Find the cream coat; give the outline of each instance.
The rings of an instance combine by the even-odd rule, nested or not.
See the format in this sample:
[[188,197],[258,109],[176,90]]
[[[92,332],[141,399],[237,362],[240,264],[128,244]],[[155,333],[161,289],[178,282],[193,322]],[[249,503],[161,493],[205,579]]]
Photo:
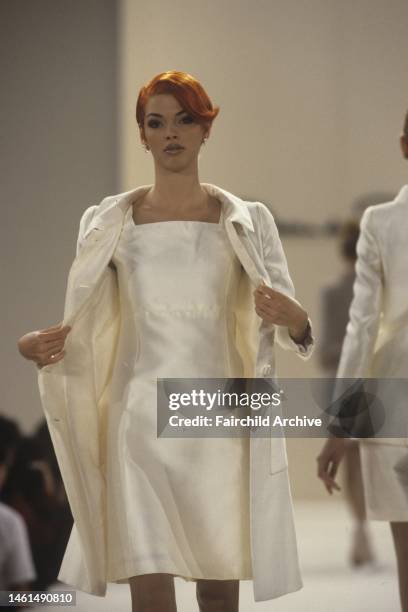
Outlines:
[[[146,185],[125,193],[105,198],[100,204],[86,209],[81,219],[77,247],[77,254],[69,273],[65,302],[63,324],[73,326],[65,344],[66,354],[62,360],[39,370],[38,377],[41,399],[74,519],[74,524],[59,574],[60,580],[81,590],[101,596],[106,594],[105,496],[109,488],[105,472],[106,415],[109,408],[107,400],[120,323],[119,295],[115,271],[109,264],[120,235],[127,207],[152,186]],[[237,312],[236,342],[245,366],[245,377],[275,378],[274,337],[284,347],[296,351],[302,358],[308,358],[313,350],[313,338],[307,349],[291,340],[287,328],[267,324],[259,318],[254,309],[253,289],[262,281],[293,298],[294,290],[273,216],[263,203],[247,202],[214,185],[202,184],[208,193],[217,197],[223,206],[225,228],[233,248],[245,269],[239,289],[239,308]],[[250,476],[251,542],[254,597],[255,601],[271,599],[302,588],[299,568],[285,442],[284,437],[250,437]]]
[[[408,238],[408,184],[400,190],[394,201],[369,207],[364,212],[360,225],[360,235],[357,246],[356,278],[353,289],[354,294],[349,313],[349,319],[337,374],[337,378],[406,378],[408,370]],[[408,446],[408,438],[378,438],[363,440],[367,443]],[[404,411],[406,408],[406,398],[402,398]]]

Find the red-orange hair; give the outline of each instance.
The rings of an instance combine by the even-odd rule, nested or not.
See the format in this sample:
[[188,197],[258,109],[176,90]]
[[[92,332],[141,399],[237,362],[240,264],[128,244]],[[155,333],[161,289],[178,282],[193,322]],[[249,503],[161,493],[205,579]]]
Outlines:
[[166,71],[155,76],[149,83],[142,87],[139,93],[136,106],[136,118],[138,125],[142,130],[144,126],[145,110],[148,99],[153,95],[160,94],[170,94],[175,97],[183,109],[187,112],[199,123],[209,127],[219,112],[219,107],[214,107],[209,97],[200,82],[191,75],[187,73],[178,71]]

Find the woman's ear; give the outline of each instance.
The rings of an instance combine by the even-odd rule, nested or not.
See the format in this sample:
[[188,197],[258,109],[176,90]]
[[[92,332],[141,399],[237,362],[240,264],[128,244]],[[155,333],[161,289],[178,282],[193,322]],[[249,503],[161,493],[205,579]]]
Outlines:
[[211,129],[211,125],[205,124],[203,124],[203,139],[208,139],[210,134]]
[[144,131],[144,128],[139,126],[139,133],[142,145],[147,145]]

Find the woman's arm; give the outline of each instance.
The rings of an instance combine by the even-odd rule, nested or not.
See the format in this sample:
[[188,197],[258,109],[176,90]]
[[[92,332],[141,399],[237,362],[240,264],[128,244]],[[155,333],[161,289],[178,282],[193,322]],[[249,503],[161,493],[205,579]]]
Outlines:
[[[372,207],[366,209],[360,223],[360,234],[357,246],[356,278],[353,289],[354,295],[350,308],[346,335],[343,343],[335,388],[332,398],[340,398],[345,390],[342,379],[365,377],[368,373],[377,336],[382,309],[384,279],[379,246],[375,237],[372,215]],[[330,495],[334,489],[340,489],[335,480],[338,469],[348,443],[346,438],[331,436],[325,443],[317,459],[318,465],[318,476],[323,482]]]
[[343,344],[339,366],[337,372],[337,378],[361,378],[367,375],[372,359],[374,347],[377,337],[382,309],[383,293],[383,271],[379,247],[375,235],[372,214],[373,208],[369,207],[364,213],[360,224],[360,234],[357,246],[356,278],[354,283],[353,292],[354,296],[349,311],[349,319]]
[[271,287],[259,286],[254,293],[259,302],[260,316],[277,325],[276,332],[276,339],[283,348],[295,350],[299,356],[306,359],[310,357],[314,347],[314,339],[312,333],[311,322],[306,311],[295,298],[295,290],[289,272],[285,255],[274,218],[266,205],[259,202],[258,210],[263,246],[263,260],[271,282]]
[[83,238],[86,231],[98,207],[97,205],[92,205],[85,210],[80,220],[76,249],[76,254],[77,256],[82,246]]
[[[20,354],[28,360],[34,361],[39,369],[46,365],[54,364],[61,360],[65,355],[64,346],[66,337],[71,329],[69,326],[62,327],[62,322],[54,326],[40,330],[29,332],[20,337],[17,343]],[[77,256],[81,248],[84,234],[98,206],[94,205],[87,208],[84,212],[80,220],[76,249]]]

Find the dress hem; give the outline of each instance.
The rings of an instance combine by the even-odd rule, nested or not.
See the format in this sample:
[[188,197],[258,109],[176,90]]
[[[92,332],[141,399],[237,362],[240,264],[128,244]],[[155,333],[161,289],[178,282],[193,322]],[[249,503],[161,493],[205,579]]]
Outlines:
[[153,570],[149,570],[143,571],[138,570],[137,573],[125,572],[126,576],[121,574],[119,577],[111,577],[107,578],[106,583],[115,583],[119,584],[124,583],[128,583],[129,578],[137,576],[160,573],[170,574],[174,577],[178,577],[183,579],[186,581],[209,580],[253,580],[253,575],[247,576],[229,576],[220,578],[219,576],[194,576],[177,573],[173,570],[165,569],[157,569]]

